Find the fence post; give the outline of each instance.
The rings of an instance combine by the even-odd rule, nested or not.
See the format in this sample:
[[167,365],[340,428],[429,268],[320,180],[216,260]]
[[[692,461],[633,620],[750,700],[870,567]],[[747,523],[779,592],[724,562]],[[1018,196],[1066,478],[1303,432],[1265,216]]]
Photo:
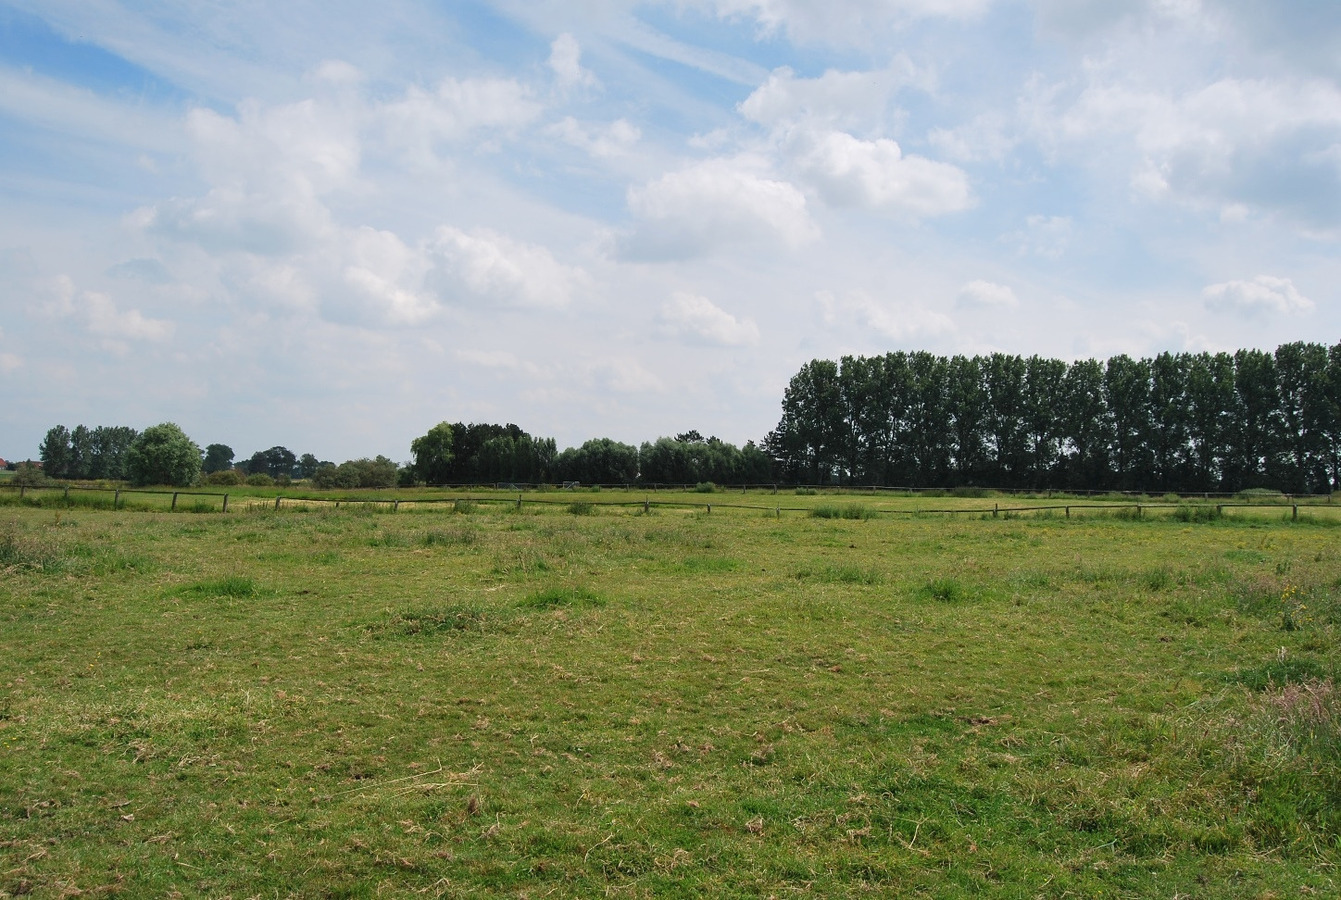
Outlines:
[[776,507],[775,512],[776,518],[780,520],[780,507]]
[[228,495],[226,492],[223,496],[223,505],[222,512],[226,513],[228,506]]
[[995,518],[998,517],[999,509],[999,503],[994,503],[993,517]]
[[119,503],[120,489],[115,490],[114,503],[114,512],[118,507]]
[[178,497],[178,492],[173,492],[171,506],[169,511],[175,511],[177,503]]
[[282,497],[277,495],[274,508],[277,512],[280,508],[280,505]]
[[1070,517],[1070,506],[1066,506],[1065,509],[1065,516],[1068,520]]
[[64,493],[63,500],[68,501],[70,487],[67,484],[64,489]]
[[712,510],[712,506],[711,504],[707,504],[706,508],[707,514],[710,514]]
[[1298,515],[1298,508],[1297,504],[1292,506],[1292,519],[1297,521]]
[[20,499],[24,498],[26,491],[26,485],[20,484]]
[[1136,504],[1136,510],[1137,518],[1140,519],[1142,515],[1142,508],[1140,504]]
[[520,512],[522,508],[522,495],[519,493],[516,503],[516,509]]
[[644,513],[647,514],[650,512],[650,504],[649,499],[645,498],[644,505]]
[[393,514],[398,510],[399,500],[396,498],[393,502]]

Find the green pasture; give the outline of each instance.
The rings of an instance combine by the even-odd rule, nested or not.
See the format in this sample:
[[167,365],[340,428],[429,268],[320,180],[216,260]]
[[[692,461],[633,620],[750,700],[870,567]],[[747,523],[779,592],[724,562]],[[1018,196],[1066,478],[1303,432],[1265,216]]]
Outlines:
[[[1027,511],[1019,498],[631,492],[525,494],[393,491],[274,505],[276,492],[230,489],[230,513],[199,498],[122,495],[126,510],[59,488],[0,496],[0,896],[365,897],[1265,897],[1337,895],[1341,853],[1341,701],[1335,693],[1341,601],[1341,516],[1329,505],[1215,510],[1202,503]],[[346,502],[371,496],[400,498],[400,508]]]

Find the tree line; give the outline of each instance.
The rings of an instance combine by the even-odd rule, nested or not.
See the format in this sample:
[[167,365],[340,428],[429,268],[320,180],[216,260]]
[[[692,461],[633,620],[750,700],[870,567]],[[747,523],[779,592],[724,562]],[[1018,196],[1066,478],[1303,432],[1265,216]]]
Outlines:
[[301,478],[323,488],[464,484],[847,484],[950,488],[971,485],[1009,489],[1125,490],[1151,492],[1233,492],[1254,487],[1316,494],[1341,488],[1341,346],[1296,342],[1268,351],[1242,350],[1232,353],[1162,353],[1152,358],[1066,361],[999,353],[969,357],[910,352],[811,360],[791,379],[782,399],[782,418],[761,444],[739,447],[693,430],[636,446],[602,437],[559,451],[554,439],[533,436],[514,424],[442,422],[411,442],[412,461],[402,466],[384,456],[334,463],[276,445],[237,463],[229,446],[211,443],[203,451],[171,422],[138,432],[125,426],[50,428],[40,448],[45,475],[53,478],[127,480],[137,484],[188,484],[202,477],[215,484],[282,483]]
[[705,438],[695,430],[635,446],[603,437],[558,452],[554,438],[535,438],[516,425],[442,423],[411,443],[413,462],[407,467],[404,481],[426,484],[519,483],[644,484],[737,484],[769,482],[773,463],[752,441],[739,448],[714,436]]
[[1010,489],[1052,488],[1165,492],[1234,491],[1263,487],[1296,493],[1328,492],[1341,486],[1341,347],[1299,342],[1282,345],[1273,352],[1243,349],[1235,353],[1162,353],[1152,358],[1066,361],[1004,354],[944,357],[924,352],[896,352],[874,357],[845,356],[837,362],[817,359],[803,365],[785,390],[780,423],[763,441],[780,481],[816,484],[846,483],[919,487],[989,486]]

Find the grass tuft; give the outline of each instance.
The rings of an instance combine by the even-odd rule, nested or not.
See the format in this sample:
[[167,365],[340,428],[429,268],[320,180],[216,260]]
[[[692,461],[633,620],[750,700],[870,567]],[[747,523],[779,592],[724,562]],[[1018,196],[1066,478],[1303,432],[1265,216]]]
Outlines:
[[520,608],[532,610],[545,610],[587,606],[598,607],[606,605],[606,599],[588,588],[581,586],[564,587],[554,586],[528,595],[517,604]]
[[243,576],[227,576],[220,579],[198,582],[186,588],[184,593],[202,597],[225,597],[239,599],[256,597],[261,593],[255,581],[251,577]]

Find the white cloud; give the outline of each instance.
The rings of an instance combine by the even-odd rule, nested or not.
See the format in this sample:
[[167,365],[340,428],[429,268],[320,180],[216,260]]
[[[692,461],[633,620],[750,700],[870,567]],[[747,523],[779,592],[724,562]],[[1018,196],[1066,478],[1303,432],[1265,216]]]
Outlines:
[[1249,316],[1278,315],[1291,315],[1311,312],[1315,307],[1313,301],[1301,295],[1290,279],[1261,275],[1250,281],[1233,281],[1207,286],[1202,293],[1205,304],[1209,309],[1220,312],[1231,312]]
[[657,317],[663,334],[720,346],[743,346],[757,343],[760,335],[757,325],[751,319],[739,319],[716,305],[705,297],[677,291],[662,307]]
[[907,58],[901,57],[889,69],[863,72],[842,72],[830,69],[817,78],[799,78],[789,66],[775,69],[764,83],[739,104],[738,111],[749,120],[770,128],[800,121],[840,128],[869,127],[883,120],[892,95],[903,84],[917,81],[921,78]]
[[561,309],[570,305],[576,293],[590,288],[590,278],[583,270],[559,263],[545,247],[518,242],[488,229],[478,229],[468,232],[445,225],[438,229],[428,248],[428,257],[433,266],[426,283],[446,302],[468,305],[484,304],[504,308],[537,309]]
[[539,116],[543,108],[533,97],[530,89],[515,79],[482,78],[462,79],[446,78],[431,92],[416,86],[410,87],[403,98],[375,111],[375,116],[386,123],[385,138],[391,146],[405,152],[417,164],[427,164],[437,159],[439,144],[460,141],[479,131],[495,130],[507,132],[522,128]]
[[1002,238],[1016,245],[1018,253],[1022,255],[1030,254],[1050,259],[1058,259],[1064,254],[1069,245],[1075,229],[1073,220],[1068,216],[1053,216],[1031,215],[1026,218],[1024,228]]
[[603,159],[627,155],[641,138],[641,131],[622,117],[606,126],[585,126],[569,115],[546,129],[547,133],[585,151],[594,157]]
[[1126,166],[1131,184],[1141,194],[1156,199],[1167,198],[1217,210],[1230,221],[1245,218],[1245,208],[1281,214],[1309,228],[1334,229],[1341,226],[1341,160],[1335,149],[1341,145],[1341,86],[1324,81],[1223,78],[1180,93],[1163,92],[1096,78],[1068,105],[1058,104],[1059,86],[1039,90],[1032,104],[1032,129],[1047,146],[1081,151],[1091,164]]
[[877,208],[917,218],[941,215],[967,208],[972,202],[967,175],[957,167],[917,156],[904,156],[897,142],[887,139],[861,140],[842,132],[832,132],[817,139],[806,139],[798,147],[796,164],[807,182],[831,205]]
[[747,161],[712,159],[669,174],[628,192],[628,206],[637,221],[634,231],[624,237],[619,250],[625,258],[649,260],[684,259],[736,246],[781,244],[795,249],[819,236],[807,212],[805,197],[794,185],[765,176]]
[[92,291],[79,291],[70,277],[62,275],[50,280],[38,293],[37,312],[62,318],[70,318],[81,323],[89,333],[104,338],[149,341],[163,341],[173,334],[173,324],[169,321],[147,317],[138,309],[120,309],[109,295]]
[[865,45],[881,33],[917,19],[944,17],[962,19],[980,15],[993,0],[830,0],[826,2],[811,0],[681,0],[699,6],[705,6],[725,18],[744,17],[754,19],[765,32],[785,31],[797,43],[820,42]]
[[636,360],[625,358],[616,358],[593,364],[587,367],[587,377],[595,384],[609,391],[628,394],[659,393],[666,389],[662,380]]
[[1010,287],[982,280],[975,280],[963,285],[957,296],[957,304],[962,307],[971,308],[992,308],[1013,309],[1019,306],[1018,298]]
[[11,373],[24,365],[23,359],[17,355],[5,352],[0,352],[0,372]]
[[577,86],[594,87],[599,83],[594,74],[581,66],[581,50],[578,42],[570,33],[562,33],[551,43],[551,52],[548,63],[555,75],[560,87],[567,89]]
[[938,336],[955,331],[955,325],[950,318],[936,311],[901,302],[881,303],[862,291],[854,291],[840,298],[826,290],[816,295],[824,323],[829,326],[856,324],[860,327],[897,341]]
[[933,128],[928,134],[928,142],[948,158],[961,162],[1000,161],[1017,145],[1018,140],[1013,133],[1012,124],[1005,114],[994,110],[977,116],[961,126],[954,128]]

